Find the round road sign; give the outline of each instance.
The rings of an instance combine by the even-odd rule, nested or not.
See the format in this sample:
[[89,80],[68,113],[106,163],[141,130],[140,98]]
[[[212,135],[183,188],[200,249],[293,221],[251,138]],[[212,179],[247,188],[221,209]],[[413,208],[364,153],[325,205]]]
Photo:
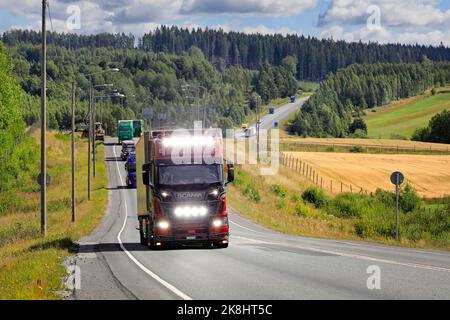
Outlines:
[[[42,174],[43,173],[40,173],[37,178],[37,183],[42,186],[43,179]],[[46,183],[47,187],[49,185],[51,181],[51,177],[47,174],[46,177]]]
[[401,172],[395,171],[397,172],[392,173],[390,179],[392,183],[392,184],[397,185],[397,181],[399,186],[400,185],[404,182],[404,176]]

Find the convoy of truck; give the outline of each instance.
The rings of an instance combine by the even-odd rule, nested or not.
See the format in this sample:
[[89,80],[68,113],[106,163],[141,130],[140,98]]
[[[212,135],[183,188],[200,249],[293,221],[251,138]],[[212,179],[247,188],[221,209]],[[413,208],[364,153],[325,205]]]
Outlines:
[[229,226],[226,201],[226,185],[234,180],[234,168],[232,164],[225,162],[222,153],[222,136],[220,130],[214,129],[207,129],[199,136],[191,131],[181,136],[173,131],[159,131],[145,132],[136,145],[136,168],[137,210],[141,243],[153,248],[174,244],[197,244],[226,248],[229,242]]

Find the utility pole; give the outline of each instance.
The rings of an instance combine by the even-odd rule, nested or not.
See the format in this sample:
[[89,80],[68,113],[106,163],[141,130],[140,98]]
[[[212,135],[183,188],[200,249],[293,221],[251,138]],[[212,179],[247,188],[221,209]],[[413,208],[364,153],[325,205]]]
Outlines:
[[90,202],[91,198],[91,150],[92,130],[92,110],[93,92],[92,81],[90,81],[90,85],[89,106],[89,131],[88,152],[88,199]]
[[42,176],[41,185],[41,234],[44,238],[46,235],[46,215],[47,211],[46,202],[46,190],[47,186],[46,184],[47,180],[46,163],[46,64],[46,43],[47,39],[46,32],[46,10],[47,2],[46,0],[42,0],[42,21],[41,44],[41,178]]
[[257,144],[257,159],[259,162],[260,146],[260,101],[261,99],[259,95],[257,95],[256,108],[257,115],[256,122],[256,126]]
[[71,153],[72,175],[72,217],[71,222],[75,224],[75,147],[74,143],[75,139],[75,82],[73,82],[72,85],[72,126],[71,147]]
[[95,102],[95,98],[93,98],[92,103],[92,123],[93,133],[92,140],[93,160],[93,176],[95,179],[96,173],[96,129],[95,125],[96,119]]

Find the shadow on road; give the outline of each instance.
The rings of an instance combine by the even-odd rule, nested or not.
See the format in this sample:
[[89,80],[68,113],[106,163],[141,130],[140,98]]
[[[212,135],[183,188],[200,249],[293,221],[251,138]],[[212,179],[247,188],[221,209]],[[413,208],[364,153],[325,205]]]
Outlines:
[[118,186],[116,187],[108,187],[107,190],[121,190],[132,189],[127,186]]
[[119,162],[123,160],[119,157],[106,157],[105,161],[108,162]]
[[117,146],[120,144],[114,143],[109,143],[111,142],[107,143],[104,143],[104,146]]
[[[190,250],[195,249],[206,250],[213,249],[213,247],[204,247],[200,245],[191,245],[189,246],[175,245],[160,247],[153,249],[139,243],[123,243],[123,245],[127,250],[131,252],[149,251],[161,251],[184,250]],[[78,253],[88,253],[111,252],[116,252],[123,251],[121,247],[118,243],[102,243],[98,244],[82,244],[78,246]]]

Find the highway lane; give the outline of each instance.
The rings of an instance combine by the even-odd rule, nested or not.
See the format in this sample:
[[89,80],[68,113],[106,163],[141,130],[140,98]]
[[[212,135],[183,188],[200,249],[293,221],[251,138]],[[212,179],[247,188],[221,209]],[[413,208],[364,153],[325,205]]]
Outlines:
[[[124,163],[116,160],[120,153],[120,146],[106,145],[106,157],[110,178],[110,201],[107,214],[97,230],[90,236],[80,241],[80,252],[76,263],[81,269],[81,288],[74,293],[77,299],[297,299],[450,299],[450,256],[448,252],[399,248],[362,242],[327,240],[280,234],[254,224],[235,213],[230,211],[231,242],[228,249],[213,249],[191,248],[151,251],[139,244],[138,223],[135,214],[135,191],[124,188],[125,176]],[[368,268],[373,265],[378,266],[381,273],[381,289],[368,290]]]
[[[276,122],[280,123],[291,115],[297,112],[301,107],[310,97],[306,97],[297,99],[295,103],[289,103],[281,106],[275,109],[275,114],[266,114],[261,116],[260,121],[261,121],[260,128],[265,130],[269,130],[274,128],[275,121]],[[238,138],[245,138],[245,134],[241,131],[239,131],[236,136]],[[256,124],[253,124],[250,126],[255,127]]]

